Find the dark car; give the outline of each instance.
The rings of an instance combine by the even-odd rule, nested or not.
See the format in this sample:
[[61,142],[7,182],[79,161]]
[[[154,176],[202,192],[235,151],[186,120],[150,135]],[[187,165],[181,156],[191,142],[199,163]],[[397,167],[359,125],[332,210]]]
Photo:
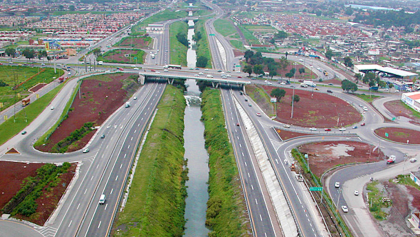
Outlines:
[[328,93],[334,93],[330,90],[327,90]]
[[235,125],[240,126],[240,124],[238,123]]
[[24,131],[20,134],[24,135],[28,132]]
[[103,136],[102,134],[100,138],[103,139],[105,138],[105,134],[103,134]]

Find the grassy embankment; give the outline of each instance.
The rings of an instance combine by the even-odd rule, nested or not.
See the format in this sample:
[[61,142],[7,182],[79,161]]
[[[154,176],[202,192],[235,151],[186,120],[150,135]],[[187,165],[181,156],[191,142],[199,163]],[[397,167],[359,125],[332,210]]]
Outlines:
[[132,35],[140,34],[144,34],[145,32],[143,28],[152,23],[174,19],[182,18],[187,16],[187,12],[185,11],[173,11],[166,9],[166,10],[152,16],[139,23],[132,27]]
[[366,188],[368,191],[368,197],[369,209],[375,219],[380,220],[385,220],[388,215],[387,213],[382,210],[382,208],[388,208],[393,204],[390,202],[383,202],[383,196],[381,191],[376,185],[380,184],[376,181],[369,183],[368,184]]
[[54,73],[54,69],[50,68],[24,67],[26,66],[0,66],[0,103],[4,104],[0,107],[0,111],[6,109],[20,100],[31,94],[31,93],[27,90],[40,83],[49,83],[53,81],[55,76],[56,79],[64,74],[63,70],[57,70],[57,73]]
[[209,199],[207,203],[206,224],[212,231],[208,235],[209,237],[218,236],[249,236],[250,231],[249,220],[244,199],[242,193],[239,175],[234,156],[232,147],[228,137],[227,131],[225,128],[225,120],[221,105],[220,90],[207,89],[203,92],[202,113],[203,111],[202,120],[204,121],[205,129],[206,148],[209,154],[209,166],[210,170],[209,179]]
[[60,91],[64,84],[57,87],[48,93],[38,99],[34,102],[30,104],[23,110],[15,114],[16,120],[12,117],[5,121],[4,123],[0,124],[0,145],[4,144],[4,143],[17,134],[23,129],[31,123],[51,102],[59,91]]
[[380,96],[373,95],[359,94],[354,94],[354,95],[363,100],[369,103],[373,102],[376,99],[382,97]]
[[[216,30],[217,31],[221,34],[226,37],[227,36],[230,38],[240,38],[238,33],[236,29],[229,20],[223,19],[220,19],[216,20],[214,25]],[[243,50],[245,50],[245,47],[243,45],[242,41],[238,40],[230,40],[231,45],[238,49]]]
[[109,63],[121,63],[132,64],[134,63],[139,64],[143,64],[144,62],[144,58],[146,54],[143,50],[137,49],[126,49],[132,51],[136,51],[136,54],[130,54],[130,61],[128,62],[120,60],[114,59],[112,59],[112,56],[116,55],[120,55],[119,58],[123,58],[123,59],[127,58],[122,54],[125,54],[121,51],[125,49],[115,49],[117,50],[112,50],[108,51],[102,55],[101,55],[97,57],[97,61],[101,61]]
[[170,25],[169,33],[170,35],[170,63],[178,65],[187,66],[187,62],[186,57],[188,48],[184,45],[179,42],[176,36],[179,33],[184,33],[186,36],[188,32],[188,24],[183,21],[178,21]]
[[246,27],[242,25],[238,25],[238,27],[241,31],[243,34],[249,45],[256,44],[260,44],[259,40],[252,34],[252,31],[248,30]]
[[196,46],[197,58],[198,58],[202,56],[207,58],[208,59],[207,63],[206,68],[212,68],[212,56],[210,50],[209,44],[206,31],[204,25],[206,19],[199,19],[195,24],[195,33],[196,35],[199,31],[201,34],[202,38],[197,42]]
[[273,111],[273,103],[270,102],[271,99],[269,95],[264,89],[259,86],[255,85],[247,85],[246,88],[246,94],[262,108],[265,113],[270,117],[274,116]]
[[[115,44],[114,43],[113,47],[123,47],[140,48],[147,48],[148,45],[152,42],[152,38],[149,36],[128,36],[130,37],[125,37],[121,39]],[[144,45],[141,45],[133,43],[132,42],[139,38],[142,38],[145,43]]]
[[186,191],[187,170],[184,170],[186,163],[183,158],[184,154],[184,142],[183,138],[184,124],[184,110],[186,106],[182,91],[172,86],[167,86],[163,96],[158,106],[158,111],[149,132],[141,153],[132,183],[127,203],[124,209],[119,215],[118,219],[115,226],[118,230],[114,231],[114,236],[183,236],[185,221],[184,219]]

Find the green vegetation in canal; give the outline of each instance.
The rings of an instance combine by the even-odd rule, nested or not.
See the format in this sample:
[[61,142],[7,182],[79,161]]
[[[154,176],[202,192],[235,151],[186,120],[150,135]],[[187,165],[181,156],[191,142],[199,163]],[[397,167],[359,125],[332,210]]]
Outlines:
[[225,119],[222,108],[219,90],[211,89],[206,89],[203,93],[202,111],[203,113],[202,117],[205,127],[206,148],[209,154],[209,167],[210,171],[209,178],[209,199],[207,203],[206,224],[212,231],[207,236],[250,236],[250,232],[248,224],[249,220],[247,214],[246,207],[242,193],[239,175],[234,156],[233,151],[225,126]]
[[142,28],[146,27],[148,24],[175,19],[182,18],[187,16],[187,11],[172,11],[167,9],[163,11],[148,18],[143,21],[132,27],[132,31],[134,35],[137,33],[143,32],[142,31],[141,27]]
[[158,110],[148,134],[147,138],[140,155],[129,193],[128,200],[124,209],[119,215],[115,227],[114,236],[183,236],[185,221],[184,217],[185,207],[185,199],[187,194],[185,183],[188,178],[187,175],[186,161],[184,161],[184,142],[183,138],[185,101],[182,90],[168,85],[158,106]]
[[218,32],[224,36],[226,37],[227,36],[237,33],[237,32],[235,28],[229,20],[223,19],[217,19],[214,23],[215,28],[217,32]]
[[197,59],[201,58],[205,62],[204,58],[207,59],[207,64],[203,67],[208,68],[212,68],[211,61],[212,63],[212,58],[211,54],[208,40],[206,31],[204,25],[206,19],[201,19],[196,22],[195,23],[195,33],[194,37],[197,37],[197,35],[200,35],[200,39],[196,42],[196,47]]
[[40,83],[48,83],[53,82],[54,78],[58,78],[64,74],[64,70],[58,70],[54,74],[54,69],[50,68],[27,67],[25,66],[0,66],[0,105],[0,111],[4,110],[32,93],[27,90]]
[[16,119],[11,117],[0,125],[0,145],[4,144],[4,143],[17,134],[23,129],[31,123],[51,102],[58,92],[60,91],[64,84],[62,84],[46,94],[27,106],[23,110],[15,114]]
[[381,97],[381,96],[372,95],[360,94],[355,94],[355,96],[359,97],[359,98],[364,100],[365,101],[369,103],[373,102],[374,100]]
[[366,189],[368,190],[368,197],[369,209],[375,219],[380,220],[385,220],[388,215],[387,213],[382,210],[382,208],[388,208],[392,205],[391,201],[387,202],[384,202],[383,199],[384,198],[381,192],[377,186],[379,183],[375,181],[368,184]]
[[188,47],[183,44],[177,39],[177,35],[180,34],[185,34],[185,38],[187,36],[188,30],[188,24],[183,21],[178,21],[170,25],[169,33],[170,37],[170,63],[178,65],[187,66],[187,62],[186,58]]

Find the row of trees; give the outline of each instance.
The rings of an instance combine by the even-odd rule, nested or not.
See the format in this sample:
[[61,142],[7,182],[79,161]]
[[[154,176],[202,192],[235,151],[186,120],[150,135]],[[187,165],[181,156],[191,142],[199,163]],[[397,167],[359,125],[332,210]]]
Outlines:
[[[40,51],[36,51],[33,49],[29,49],[27,48],[22,51],[22,55],[29,59],[29,60],[34,58],[37,57],[40,59],[44,58],[42,57],[47,57],[48,53],[44,50]],[[10,48],[6,48],[5,52],[9,57],[14,58],[16,54],[16,49],[14,48],[8,47]],[[46,58],[49,60],[51,59]]]

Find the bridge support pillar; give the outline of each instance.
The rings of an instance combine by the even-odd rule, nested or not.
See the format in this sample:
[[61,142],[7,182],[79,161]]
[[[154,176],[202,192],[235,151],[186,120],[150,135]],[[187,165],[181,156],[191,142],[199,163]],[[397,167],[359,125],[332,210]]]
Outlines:
[[217,83],[216,86],[216,88],[218,88],[220,84],[221,83]]
[[144,85],[145,83],[145,76],[141,75],[139,75],[138,82],[140,82],[141,85]]
[[243,93],[246,94],[245,84],[243,84],[242,89],[243,89]]
[[214,82],[210,82],[212,83],[212,87],[215,88]]
[[174,79],[172,79],[168,78],[168,82],[171,86],[173,83]]

